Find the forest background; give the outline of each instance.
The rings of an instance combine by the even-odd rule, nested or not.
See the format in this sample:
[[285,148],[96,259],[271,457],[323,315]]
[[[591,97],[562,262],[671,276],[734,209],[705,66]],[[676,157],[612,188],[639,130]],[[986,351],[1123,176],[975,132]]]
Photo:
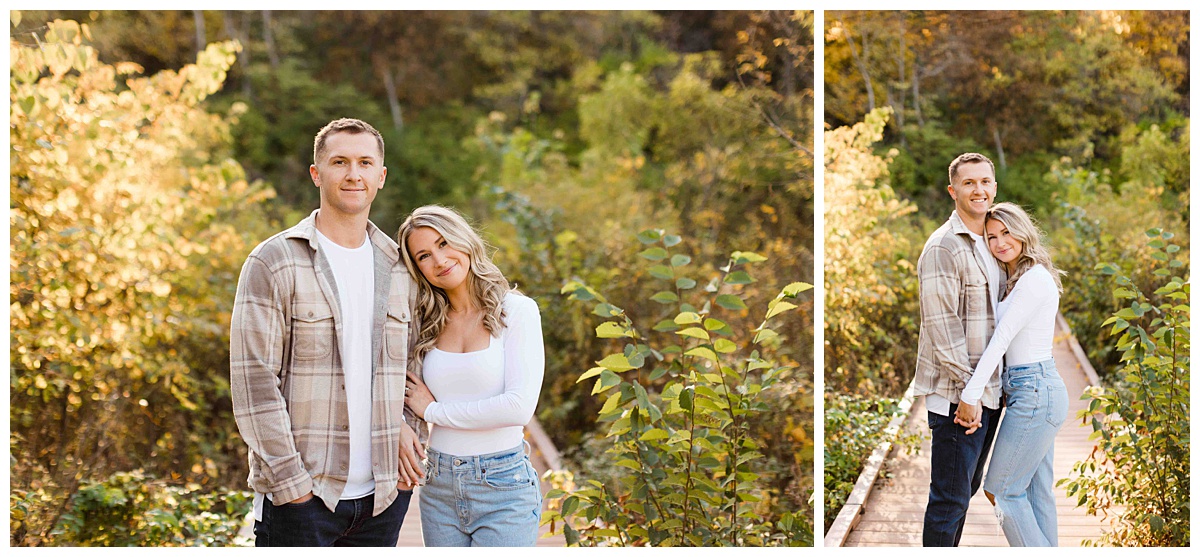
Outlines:
[[[1127,342],[1110,318],[1129,303],[1140,318],[1147,304],[1168,304],[1173,297],[1159,290],[1176,276],[1188,279],[1190,182],[1189,13],[1165,11],[963,11],[825,12],[825,305],[825,528],[829,527],[912,378],[919,325],[915,265],[927,236],[948,218],[953,206],[946,190],[948,165],[960,152],[981,152],[996,163],[997,200],[1019,203],[1036,219],[1047,235],[1056,266],[1066,271],[1060,309],[1104,383],[1133,401],[1125,368]],[[1150,228],[1176,235],[1167,242],[1146,237]],[[1181,437],[1170,443],[1187,457],[1186,423]],[[1132,279],[1120,288],[1111,275],[1115,267]],[[1184,358],[1182,404],[1187,407],[1187,364]],[[1168,498],[1187,511],[1187,489],[1182,500]],[[1134,296],[1130,284],[1147,296]],[[1102,272],[1102,262],[1116,266]],[[1185,465],[1181,485],[1188,485]]]
[[[578,476],[608,483],[624,474],[602,454],[607,443],[596,419],[601,403],[578,378],[618,342],[596,335],[600,318],[559,292],[572,280],[602,290],[639,321],[674,315],[639,258],[638,232],[659,228],[682,239],[674,249],[704,285],[737,249],[762,255],[753,277],[716,283],[759,309],[786,285],[813,277],[812,13],[804,12],[516,12],[23,11],[11,13],[11,146],[10,543],[14,545],[214,545],[234,543],[246,508],[246,453],[231,416],[228,376],[228,325],[238,270],[252,246],[315,210],[319,194],[308,178],[313,134],[331,119],[350,115],[370,122],[385,135],[388,182],[374,203],[371,220],[391,234],[411,209],[431,202],[454,206],[480,225],[507,277],[540,303],[547,354],[546,375],[537,415]],[[771,357],[784,365],[780,380],[747,426],[758,446],[755,511],[769,518],[791,513],[812,520],[812,298],[777,323]],[[751,329],[763,315],[734,307],[725,318],[735,328]]]

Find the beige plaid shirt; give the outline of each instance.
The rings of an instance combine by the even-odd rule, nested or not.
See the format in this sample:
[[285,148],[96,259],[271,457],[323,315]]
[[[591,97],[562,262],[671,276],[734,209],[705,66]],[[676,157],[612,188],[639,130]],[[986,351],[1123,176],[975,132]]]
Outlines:
[[[295,500],[311,491],[332,511],[336,506],[349,475],[349,423],[339,338],[343,326],[334,277],[328,261],[318,247],[314,212],[297,225],[266,240],[250,253],[240,273],[232,316],[230,340],[231,393],[235,418],[240,432],[249,448],[249,484],[254,491],[270,495],[275,502]],[[414,346],[418,329],[413,317],[417,289],[400,258],[398,245],[369,222],[367,233],[374,250],[375,297],[372,333],[371,457],[375,484],[373,516],[385,510],[398,495],[400,428],[404,411],[404,392],[410,344]],[[408,410],[407,423],[425,440],[428,428]]]
[[[915,395],[938,394],[953,403],[958,403],[961,392],[970,378],[993,333],[995,322],[993,302],[989,293],[985,269],[968,230],[957,214],[953,213],[946,223],[930,236],[918,261],[919,299],[921,316],[914,390]],[[981,401],[985,407],[999,408],[1000,380],[998,374],[987,383]],[[999,291],[1004,293],[1003,269]]]

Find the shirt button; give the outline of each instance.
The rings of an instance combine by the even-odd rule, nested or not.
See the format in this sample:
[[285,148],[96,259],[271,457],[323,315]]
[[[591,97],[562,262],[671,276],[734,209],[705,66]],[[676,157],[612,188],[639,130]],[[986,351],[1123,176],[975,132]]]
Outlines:
[[342,465],[340,468],[343,472],[347,471],[347,465]]
[[348,429],[348,425],[344,425],[340,427],[343,431],[347,431]]
[[311,311],[308,312],[308,317],[313,317],[314,313]]

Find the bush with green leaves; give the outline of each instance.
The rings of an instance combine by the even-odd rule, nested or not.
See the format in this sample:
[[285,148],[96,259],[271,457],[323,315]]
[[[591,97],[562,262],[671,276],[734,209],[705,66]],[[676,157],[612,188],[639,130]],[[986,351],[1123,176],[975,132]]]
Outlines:
[[885,439],[887,426],[892,419],[901,413],[898,399],[835,393],[827,391],[825,395],[824,415],[825,433],[824,456],[824,527],[827,531],[844,505],[863,470],[869,456],[882,441],[889,440],[904,450],[909,451],[919,446],[922,439],[921,435],[901,432],[892,439]]
[[812,530],[802,515],[784,512],[772,517],[771,494],[762,486],[756,462],[763,458],[761,434],[750,427],[752,417],[767,412],[780,379],[795,364],[777,362],[772,355],[784,339],[767,325],[773,318],[798,306],[790,301],[812,285],[792,282],[767,304],[765,316],[757,327],[741,327],[750,310],[738,292],[754,280],[743,267],[766,259],[752,252],[734,252],[718,274],[704,285],[686,274],[691,257],[670,251],[683,240],[657,229],[637,235],[648,247],[639,255],[650,262],[649,275],[670,285],[650,298],[671,310],[649,330],[638,326],[626,312],[592,288],[578,281],[569,281],[561,290],[573,300],[595,303],[593,313],[605,319],[596,329],[597,337],[625,340],[622,352],[608,354],[577,381],[595,380],[592,395],[606,396],[598,421],[609,424],[607,457],[629,471],[615,484],[589,479],[571,493],[557,488],[546,496],[559,501],[542,518],[554,528],[561,523],[569,545],[612,546],[683,546],[810,545]]
[[[103,481],[85,483],[73,496],[53,532],[52,546],[101,546],[108,547],[131,546],[218,546],[249,545],[249,539],[239,535],[251,506],[251,494],[245,491],[211,490],[194,483],[181,486],[152,478],[140,470],[116,473]],[[38,508],[26,500],[32,492],[14,491],[10,499],[10,520],[14,530],[23,528],[27,511]]]
[[1079,413],[1084,425],[1091,424],[1098,449],[1074,467],[1070,476],[1058,482],[1092,514],[1115,515],[1112,529],[1106,532],[1099,543],[1121,546],[1188,546],[1190,533],[1190,398],[1190,289],[1179,245],[1172,242],[1173,234],[1156,229],[1147,230],[1153,260],[1161,265],[1152,273],[1166,283],[1149,294],[1140,289],[1136,282],[1118,266],[1107,262],[1095,266],[1103,275],[1114,276],[1117,285],[1112,294],[1124,305],[1103,324],[1119,337],[1115,346],[1123,366],[1110,379],[1111,387],[1091,387],[1084,394],[1090,405]]

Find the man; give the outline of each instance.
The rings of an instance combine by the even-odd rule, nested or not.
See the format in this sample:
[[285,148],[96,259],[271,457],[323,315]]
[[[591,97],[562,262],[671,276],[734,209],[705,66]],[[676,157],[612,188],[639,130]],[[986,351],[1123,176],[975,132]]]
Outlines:
[[914,395],[924,395],[932,437],[930,493],[924,519],[923,546],[957,546],[960,540],[970,499],[980,486],[987,457],[1000,417],[1000,387],[998,375],[986,384],[978,430],[969,436],[967,427],[954,421],[960,395],[993,333],[995,306],[1004,287],[1003,272],[989,251],[984,236],[985,216],[992,203],[997,187],[992,161],[978,153],[964,153],[950,163],[948,192],[956,205],[948,221],[929,237],[918,262],[919,299],[921,315]]
[[295,226],[263,242],[249,254],[239,278],[231,324],[231,390],[237,427],[249,448],[249,483],[255,492],[254,506],[256,546],[395,546],[414,485],[423,474],[421,441],[413,431],[426,432],[424,425],[411,414],[405,423],[404,393],[409,346],[414,344],[418,328],[412,317],[417,289],[399,256],[399,246],[367,219],[371,205],[386,176],[382,135],[367,123],[352,118],[331,121],[316,135],[310,175],[321,196],[319,208]]

